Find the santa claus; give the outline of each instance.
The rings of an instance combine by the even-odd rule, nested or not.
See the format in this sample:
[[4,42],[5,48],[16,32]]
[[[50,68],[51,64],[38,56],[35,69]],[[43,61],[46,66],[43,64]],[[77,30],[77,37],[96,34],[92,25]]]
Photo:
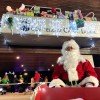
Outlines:
[[62,51],[61,49],[62,56],[58,58],[57,63],[57,64],[54,69],[52,77],[53,79],[49,85],[49,87],[57,87],[64,86],[62,87],[68,86],[72,87],[74,86],[79,87],[77,86],[82,87],[98,87],[99,83],[98,78],[97,80],[97,75],[93,67],[90,62],[86,59],[84,59],[82,55],[81,55],[79,50],[79,46],[74,40],[70,40],[65,42],[64,43],[62,47]]

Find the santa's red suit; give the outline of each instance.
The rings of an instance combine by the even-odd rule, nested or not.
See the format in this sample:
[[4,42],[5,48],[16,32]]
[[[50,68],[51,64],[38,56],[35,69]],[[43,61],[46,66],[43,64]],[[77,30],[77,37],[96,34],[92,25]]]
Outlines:
[[[76,72],[77,70],[78,77],[77,81],[81,82],[77,85],[83,86],[84,85],[86,85],[86,83],[92,83],[94,87],[97,87],[98,85],[97,75],[94,70],[94,68],[93,68],[88,60],[84,61],[86,62],[79,62],[78,66],[76,68]],[[64,81],[68,80],[69,82],[68,72],[64,70],[63,65],[64,64],[57,64],[55,67],[52,77],[54,79],[60,78]],[[74,73],[75,71],[71,73],[70,73],[72,78],[77,77]]]
[[83,58],[83,57],[80,53],[78,44],[73,40],[68,41],[64,42],[64,44],[63,44],[61,52],[62,52],[62,56],[58,58],[57,63],[57,64],[54,68],[53,74],[52,76],[53,80],[51,82],[49,86],[51,87],[56,86],[57,86],[57,87],[61,85],[62,86],[66,86],[64,85],[71,86],[78,86],[93,87],[97,87],[99,84],[99,82],[97,78],[97,75],[93,67],[89,61]]
[[[61,52],[62,52],[62,56],[58,58],[57,63],[57,64],[54,68],[53,74],[52,76],[53,80],[50,82],[49,87],[68,87],[66,86],[73,87],[79,87],[83,86],[88,87],[97,87],[99,84],[99,82],[97,78],[97,75],[94,69],[89,61],[83,58],[84,57],[80,54],[79,49],[79,47],[77,43],[73,40],[68,41],[64,42],[64,44],[63,44]],[[40,100],[41,86],[40,86],[36,88],[34,92],[35,92],[35,97],[34,94],[31,100],[39,100]],[[34,96],[34,99],[33,98]]]

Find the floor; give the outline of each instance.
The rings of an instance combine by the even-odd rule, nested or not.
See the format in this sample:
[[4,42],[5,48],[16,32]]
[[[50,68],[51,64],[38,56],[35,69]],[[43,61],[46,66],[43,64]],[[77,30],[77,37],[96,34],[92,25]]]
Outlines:
[[25,93],[7,93],[4,95],[0,95],[0,100],[30,100],[31,93],[30,95],[30,93],[23,94]]

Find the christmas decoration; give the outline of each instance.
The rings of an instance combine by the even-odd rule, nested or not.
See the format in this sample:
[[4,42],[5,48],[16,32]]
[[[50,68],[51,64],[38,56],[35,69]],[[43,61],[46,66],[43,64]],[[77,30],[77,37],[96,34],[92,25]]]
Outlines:
[[12,30],[13,24],[13,18],[11,17],[10,16],[7,20],[7,22],[12,34],[13,34],[13,28]]
[[82,19],[77,19],[76,22],[77,28],[84,27],[84,20]]

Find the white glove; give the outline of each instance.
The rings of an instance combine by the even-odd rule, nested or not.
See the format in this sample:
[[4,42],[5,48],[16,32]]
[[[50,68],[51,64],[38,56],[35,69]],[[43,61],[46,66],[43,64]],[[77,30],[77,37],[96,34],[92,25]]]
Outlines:
[[61,87],[61,86],[65,87],[66,86],[64,82],[60,79],[54,79],[50,82],[49,87],[53,88],[51,87]]
[[94,87],[93,84],[89,83],[87,83],[85,87]]

